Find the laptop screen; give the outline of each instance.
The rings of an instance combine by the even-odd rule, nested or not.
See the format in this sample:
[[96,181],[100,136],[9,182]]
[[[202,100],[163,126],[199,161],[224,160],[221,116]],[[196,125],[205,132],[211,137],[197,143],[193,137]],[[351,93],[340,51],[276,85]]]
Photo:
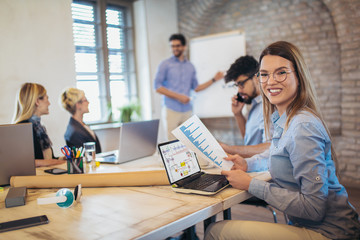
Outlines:
[[0,125],[0,185],[8,185],[10,182],[10,176],[17,176],[36,175],[35,164],[33,141],[32,123],[24,123],[22,124],[16,124]]
[[194,152],[190,150],[183,144],[179,140],[169,142],[165,143],[159,145],[159,150],[164,163],[169,180],[171,184],[178,181],[190,176],[196,173],[200,172],[200,167]]
[[144,121],[123,123],[123,124],[120,130],[119,151],[119,162],[124,162],[144,157],[153,155],[156,150],[158,134],[159,122],[159,118],[154,120]]

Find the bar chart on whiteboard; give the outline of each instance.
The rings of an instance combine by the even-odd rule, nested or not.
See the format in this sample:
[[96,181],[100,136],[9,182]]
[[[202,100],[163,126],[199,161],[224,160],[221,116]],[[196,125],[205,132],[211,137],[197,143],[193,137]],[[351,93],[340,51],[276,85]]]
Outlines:
[[230,170],[233,164],[232,162],[222,159],[227,156],[226,154],[214,137],[206,127],[196,115],[194,115],[187,120],[177,128],[172,131],[172,134],[190,149],[203,158],[212,163],[217,167],[224,170]]

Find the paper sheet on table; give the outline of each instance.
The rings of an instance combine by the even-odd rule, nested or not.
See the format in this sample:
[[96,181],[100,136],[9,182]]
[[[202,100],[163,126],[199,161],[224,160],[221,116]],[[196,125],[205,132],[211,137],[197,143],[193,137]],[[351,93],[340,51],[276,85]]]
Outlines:
[[190,149],[203,158],[212,163],[217,167],[223,170],[230,170],[233,164],[232,162],[222,159],[227,156],[227,155],[220,145],[206,127],[196,115],[194,115],[187,120],[177,128],[172,131],[172,134]]

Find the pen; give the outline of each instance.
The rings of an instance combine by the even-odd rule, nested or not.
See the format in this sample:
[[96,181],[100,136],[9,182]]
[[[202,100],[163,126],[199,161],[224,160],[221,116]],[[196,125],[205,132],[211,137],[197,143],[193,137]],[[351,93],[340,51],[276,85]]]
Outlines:
[[82,151],[83,147],[80,147],[77,152],[77,156],[76,157],[78,158],[82,156]]
[[80,150],[77,150],[76,154],[76,158],[79,158],[81,153]]
[[81,147],[82,149],[80,156],[80,157],[84,155],[85,150],[86,149]]
[[76,147],[74,147],[72,148],[73,156],[75,159],[76,157]]

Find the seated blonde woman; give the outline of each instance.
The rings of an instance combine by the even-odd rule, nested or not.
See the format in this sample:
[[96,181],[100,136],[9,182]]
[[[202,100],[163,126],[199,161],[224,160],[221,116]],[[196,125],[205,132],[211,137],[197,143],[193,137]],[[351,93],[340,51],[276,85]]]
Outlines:
[[85,113],[89,113],[89,103],[85,95],[84,91],[76,88],[68,88],[62,95],[62,104],[65,109],[72,115],[69,121],[66,132],[64,136],[66,142],[69,147],[74,147],[78,148],[82,146],[87,142],[96,142],[96,153],[101,153],[101,148],[99,140],[95,133],[83,122],[83,116]]
[[41,116],[44,115],[49,114],[49,108],[48,108],[50,104],[46,89],[42,85],[34,83],[24,83],[21,88],[18,94],[16,105],[16,109],[14,121],[16,124],[21,123],[32,123],[33,132],[33,136],[35,159],[35,163],[36,167],[44,166],[48,166],[60,164],[64,163],[66,161],[61,161],[63,157],[58,158],[54,157],[52,146],[52,142],[47,134],[45,127],[41,123]]

